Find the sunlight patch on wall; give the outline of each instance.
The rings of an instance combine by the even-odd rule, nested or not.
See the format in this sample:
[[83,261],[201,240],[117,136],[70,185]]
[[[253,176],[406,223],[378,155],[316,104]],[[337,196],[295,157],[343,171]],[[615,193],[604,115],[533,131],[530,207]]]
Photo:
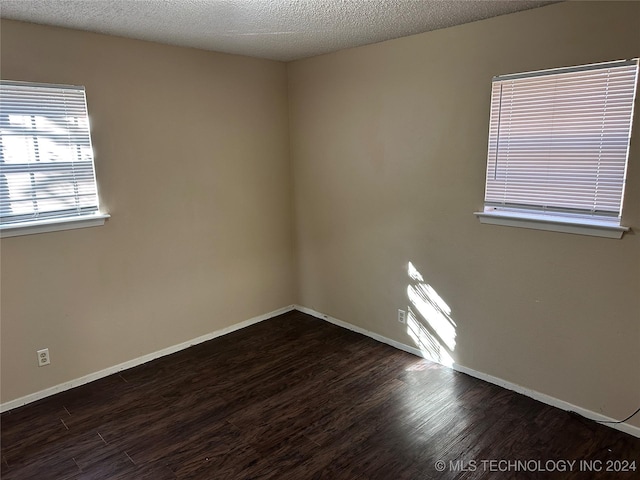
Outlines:
[[453,364],[452,354],[456,346],[456,330],[457,326],[451,315],[451,309],[433,287],[425,282],[423,277],[410,261],[408,267],[408,275],[411,281],[407,287],[407,295],[410,302],[407,319],[407,332],[412,338],[425,357],[436,362],[449,366]]

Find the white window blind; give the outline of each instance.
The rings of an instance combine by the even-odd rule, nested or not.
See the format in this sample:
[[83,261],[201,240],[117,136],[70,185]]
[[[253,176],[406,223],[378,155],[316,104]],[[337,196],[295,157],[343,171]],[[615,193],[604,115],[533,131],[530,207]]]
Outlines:
[[590,219],[595,221],[619,225],[621,213],[638,68],[638,59],[623,61],[495,77],[492,84],[491,112],[485,198],[485,211],[530,212],[538,214]]
[[99,207],[84,87],[0,81],[0,224],[4,226],[27,225],[46,220],[91,216],[98,213]]

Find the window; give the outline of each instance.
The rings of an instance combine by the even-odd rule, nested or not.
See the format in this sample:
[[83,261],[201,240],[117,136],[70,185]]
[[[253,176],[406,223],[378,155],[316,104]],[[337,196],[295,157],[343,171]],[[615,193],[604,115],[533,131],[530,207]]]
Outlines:
[[84,87],[0,81],[0,232],[3,237],[98,225],[103,224],[108,215],[100,213],[97,191]]
[[499,76],[493,79],[484,211],[476,212],[481,222],[618,238],[628,229],[620,224],[639,59]]

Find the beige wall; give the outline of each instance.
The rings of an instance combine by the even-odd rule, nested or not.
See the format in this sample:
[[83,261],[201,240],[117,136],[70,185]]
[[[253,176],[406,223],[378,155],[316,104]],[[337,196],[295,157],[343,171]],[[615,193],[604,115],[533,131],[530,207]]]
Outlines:
[[407,287],[416,284],[406,275],[409,261],[448,304],[458,329],[453,358],[459,364],[619,419],[640,406],[640,120],[637,107],[625,198],[624,223],[635,231],[617,240],[479,224],[472,212],[482,209],[491,81],[493,75],[627,58],[640,55],[639,3],[570,2],[300,61],[288,64],[292,159],[294,171],[299,303],[409,345],[416,345],[396,319],[397,309],[409,306]]
[[[98,181],[102,204],[113,217],[102,227],[3,239],[1,243],[1,319],[2,403],[286,306],[294,301],[291,217],[291,189],[288,136],[286,66],[280,63],[8,21],[1,22],[1,74],[4,79],[85,85],[92,128]],[[36,367],[36,349],[49,347],[53,364],[43,368]]]

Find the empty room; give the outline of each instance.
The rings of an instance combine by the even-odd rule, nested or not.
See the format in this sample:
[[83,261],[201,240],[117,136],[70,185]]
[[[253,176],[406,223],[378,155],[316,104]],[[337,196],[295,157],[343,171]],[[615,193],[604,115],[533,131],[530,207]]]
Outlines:
[[636,479],[640,465],[640,117],[638,75],[640,2],[590,1],[276,0],[0,0],[0,417],[1,479],[293,479],[396,480],[513,478]]

